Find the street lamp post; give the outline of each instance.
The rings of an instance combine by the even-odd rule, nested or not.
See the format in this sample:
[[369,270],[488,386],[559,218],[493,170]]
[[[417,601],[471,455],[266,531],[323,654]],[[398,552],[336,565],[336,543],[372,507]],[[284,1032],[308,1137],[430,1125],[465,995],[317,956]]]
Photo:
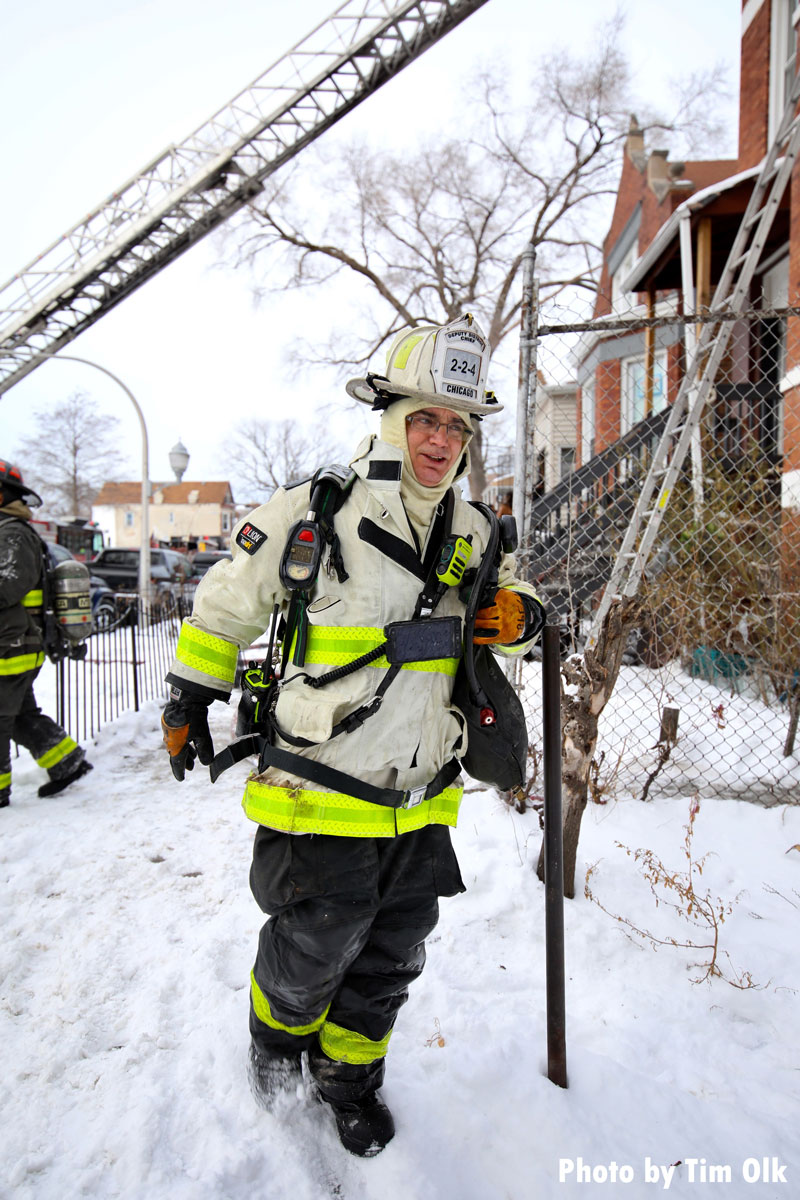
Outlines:
[[62,361],[74,361],[93,367],[111,378],[126,394],[135,408],[140,423],[142,443],[141,478],[141,532],[139,572],[139,588],[144,615],[149,613],[151,563],[149,525],[149,505],[150,495],[148,434],[142,410],[132,392],[112,371],[93,361],[77,356],[46,352],[38,352],[33,361],[46,359]]

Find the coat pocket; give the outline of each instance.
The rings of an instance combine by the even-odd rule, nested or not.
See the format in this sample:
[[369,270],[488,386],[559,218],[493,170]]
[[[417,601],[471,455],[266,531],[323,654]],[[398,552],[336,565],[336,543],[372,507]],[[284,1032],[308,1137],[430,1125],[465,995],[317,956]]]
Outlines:
[[286,732],[314,743],[324,743],[330,738],[338,706],[336,699],[298,683],[295,687],[285,687],[280,692],[276,704],[275,715],[279,727]]

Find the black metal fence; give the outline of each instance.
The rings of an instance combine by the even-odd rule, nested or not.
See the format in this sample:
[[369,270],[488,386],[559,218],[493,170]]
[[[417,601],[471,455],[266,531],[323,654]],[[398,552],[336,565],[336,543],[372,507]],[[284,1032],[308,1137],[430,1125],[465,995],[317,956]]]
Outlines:
[[86,657],[79,661],[65,659],[56,666],[56,720],[79,742],[92,738],[100,729],[128,710],[138,711],[143,703],[166,695],[165,676],[173,659],[182,620],[189,607],[180,597],[152,613],[145,623],[142,619],[138,595],[118,596],[118,617],[104,629],[96,632],[88,640]]

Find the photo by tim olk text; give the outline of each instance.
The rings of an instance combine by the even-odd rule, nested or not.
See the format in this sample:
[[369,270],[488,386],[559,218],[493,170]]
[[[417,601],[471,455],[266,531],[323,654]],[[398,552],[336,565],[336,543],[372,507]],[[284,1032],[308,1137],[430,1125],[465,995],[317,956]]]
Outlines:
[[638,1167],[613,1161],[601,1164],[589,1164],[581,1158],[559,1158],[558,1179],[560,1183],[594,1184],[630,1184],[638,1181],[657,1186],[667,1191],[675,1181],[692,1184],[732,1183],[737,1180],[753,1184],[757,1183],[784,1184],[788,1182],[787,1167],[777,1156],[749,1157],[737,1164],[711,1163],[704,1158],[686,1158],[667,1165],[656,1163],[648,1155]]

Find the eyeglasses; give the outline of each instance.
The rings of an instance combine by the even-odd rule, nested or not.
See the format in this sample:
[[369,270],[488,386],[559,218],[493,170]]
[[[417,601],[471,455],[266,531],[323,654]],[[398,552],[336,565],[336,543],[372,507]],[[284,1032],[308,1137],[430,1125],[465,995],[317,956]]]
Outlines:
[[436,418],[426,413],[416,413],[406,417],[408,425],[429,436],[435,435],[441,427],[445,428],[448,439],[464,443],[471,432],[461,420],[450,422],[440,421]]

